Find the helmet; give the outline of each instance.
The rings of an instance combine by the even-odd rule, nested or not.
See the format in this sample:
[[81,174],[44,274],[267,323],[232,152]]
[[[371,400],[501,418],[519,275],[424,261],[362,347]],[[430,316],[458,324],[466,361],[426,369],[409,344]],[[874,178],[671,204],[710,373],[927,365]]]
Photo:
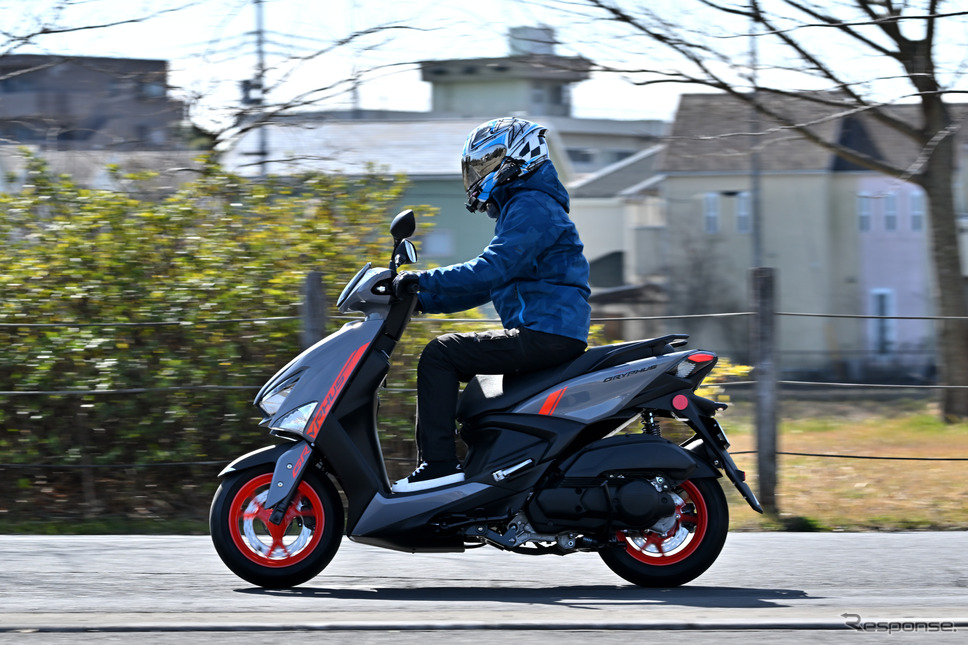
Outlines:
[[505,117],[486,122],[471,131],[463,147],[461,165],[464,184],[468,199],[466,206],[470,212],[484,211],[494,188],[507,183],[534,170],[549,158],[549,149],[544,136],[548,128],[529,121],[512,117]]

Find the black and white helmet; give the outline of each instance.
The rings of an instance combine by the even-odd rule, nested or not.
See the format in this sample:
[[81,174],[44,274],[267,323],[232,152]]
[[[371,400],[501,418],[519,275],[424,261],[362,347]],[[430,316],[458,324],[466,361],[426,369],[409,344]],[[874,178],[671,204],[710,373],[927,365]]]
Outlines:
[[472,212],[484,210],[494,188],[507,183],[534,170],[549,158],[549,149],[545,137],[548,128],[529,121],[513,117],[504,117],[486,122],[471,131],[463,147],[461,165],[464,184],[468,199],[466,207]]

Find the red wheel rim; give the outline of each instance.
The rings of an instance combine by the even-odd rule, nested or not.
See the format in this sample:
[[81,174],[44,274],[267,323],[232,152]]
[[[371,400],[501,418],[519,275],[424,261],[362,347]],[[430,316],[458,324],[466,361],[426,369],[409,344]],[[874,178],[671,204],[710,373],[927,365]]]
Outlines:
[[618,539],[626,541],[627,553],[636,560],[654,566],[667,566],[681,562],[694,554],[702,542],[707,529],[708,517],[707,508],[702,495],[692,482],[685,481],[675,491],[684,501],[676,506],[676,520],[673,526],[664,533],[649,531],[618,531]]
[[268,521],[272,511],[265,508],[264,503],[272,478],[272,474],[266,473],[249,480],[233,498],[228,518],[230,534],[237,549],[248,559],[261,566],[276,568],[294,565],[312,554],[322,538],[325,527],[325,513],[322,501],[316,491],[306,482],[301,482],[294,498],[282,522],[278,525]]

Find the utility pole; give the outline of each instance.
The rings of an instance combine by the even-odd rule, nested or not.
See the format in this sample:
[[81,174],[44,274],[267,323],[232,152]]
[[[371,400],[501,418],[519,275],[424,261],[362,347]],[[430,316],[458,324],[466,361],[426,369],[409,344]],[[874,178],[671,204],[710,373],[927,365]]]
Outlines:
[[750,117],[750,171],[752,231],[752,260],[750,291],[754,314],[750,338],[755,394],[755,420],[759,497],[765,511],[775,515],[778,511],[776,497],[777,475],[777,416],[778,378],[776,330],[776,275],[774,270],[765,266],[763,246],[763,224],[761,194],[761,170],[758,140],[760,129],[759,113],[756,107],[758,92],[757,68],[758,64],[757,37],[759,18],[758,0],[750,0],[751,31],[750,38],[750,78],[753,102]]
[[759,113],[755,106],[758,100],[757,81],[758,54],[757,45],[757,26],[758,8],[755,0],[751,1],[750,76],[754,105],[751,109],[750,118],[750,172],[751,194],[752,242],[752,267],[756,268],[764,266],[763,247],[763,230],[761,196],[761,170],[759,149],[757,137],[760,129],[759,120]]
[[264,116],[265,76],[264,31],[264,17],[262,0],[254,0],[256,13],[256,35],[257,63],[255,83],[258,89],[258,113],[257,118],[260,122],[258,129],[258,154],[260,176],[266,176],[266,165],[268,157],[268,151],[267,132],[263,120]]

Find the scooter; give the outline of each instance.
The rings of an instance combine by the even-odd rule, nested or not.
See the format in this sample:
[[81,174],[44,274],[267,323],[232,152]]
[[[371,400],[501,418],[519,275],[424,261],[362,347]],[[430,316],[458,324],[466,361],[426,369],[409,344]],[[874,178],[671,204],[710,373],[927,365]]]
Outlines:
[[[466,450],[463,482],[417,492],[392,493],[378,436],[379,393],[389,370],[391,356],[416,309],[417,294],[392,295],[392,281],[400,267],[418,260],[411,238],[417,225],[410,210],[397,214],[390,227],[394,247],[388,269],[366,264],[348,283],[337,301],[338,311],[363,314],[297,356],[262,387],[255,400],[272,435],[288,440],[244,455],[225,468],[210,510],[210,534],[220,558],[238,577],[263,588],[286,588],[310,581],[332,561],[344,534],[355,542],[406,552],[456,552],[487,545],[527,555],[597,552],[608,567],[625,580],[645,587],[670,587],[686,583],[708,570],[721,551],[728,531],[728,504],[719,480],[723,472],[755,511],[763,511],[728,452],[729,442],[713,415],[727,406],[694,393],[719,360],[713,352],[681,349],[688,336],[674,335],[590,348],[577,359],[543,371],[513,375],[478,375],[462,391],[457,416]],[[681,446],[661,436],[658,419],[673,417],[686,423],[694,435]]]

